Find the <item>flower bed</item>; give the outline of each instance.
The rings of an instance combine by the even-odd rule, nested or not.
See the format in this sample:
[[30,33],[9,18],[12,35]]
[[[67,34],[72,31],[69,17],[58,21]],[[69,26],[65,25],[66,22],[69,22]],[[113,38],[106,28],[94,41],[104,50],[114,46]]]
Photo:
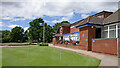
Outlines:
[[37,43],[37,45],[42,46],[48,46],[48,43]]

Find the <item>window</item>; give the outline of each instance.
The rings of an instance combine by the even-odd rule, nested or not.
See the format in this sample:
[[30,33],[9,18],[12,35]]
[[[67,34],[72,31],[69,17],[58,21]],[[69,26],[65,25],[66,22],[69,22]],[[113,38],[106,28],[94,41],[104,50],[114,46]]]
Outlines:
[[72,34],[64,36],[63,35],[63,39],[66,41],[70,41],[70,39],[73,41],[79,41],[79,33],[74,33],[76,34]]
[[116,38],[116,30],[110,30],[109,33],[109,38]]
[[109,25],[102,28],[102,37],[105,38],[116,38],[117,37],[116,34],[117,32],[116,28],[116,24],[111,24],[113,25]]
[[108,26],[106,26],[102,28],[102,37],[104,38],[108,38]]

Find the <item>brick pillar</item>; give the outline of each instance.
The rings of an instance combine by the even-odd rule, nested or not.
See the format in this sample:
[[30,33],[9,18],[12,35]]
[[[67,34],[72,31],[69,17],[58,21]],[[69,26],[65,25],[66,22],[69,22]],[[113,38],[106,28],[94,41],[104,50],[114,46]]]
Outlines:
[[55,45],[56,41],[56,37],[54,37],[53,40],[53,45]]
[[90,26],[86,26],[79,28],[80,34],[80,41],[79,42],[81,43],[79,43],[81,47],[82,45],[82,49],[86,50],[90,50],[88,51],[92,50],[92,39],[95,38],[95,27],[93,26],[94,27]]

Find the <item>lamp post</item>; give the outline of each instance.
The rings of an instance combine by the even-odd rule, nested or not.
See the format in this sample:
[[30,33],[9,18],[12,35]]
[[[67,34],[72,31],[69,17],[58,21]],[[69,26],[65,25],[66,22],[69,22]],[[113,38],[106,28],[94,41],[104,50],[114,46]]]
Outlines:
[[45,43],[45,27],[44,23],[39,23],[39,26],[43,26],[43,43]]

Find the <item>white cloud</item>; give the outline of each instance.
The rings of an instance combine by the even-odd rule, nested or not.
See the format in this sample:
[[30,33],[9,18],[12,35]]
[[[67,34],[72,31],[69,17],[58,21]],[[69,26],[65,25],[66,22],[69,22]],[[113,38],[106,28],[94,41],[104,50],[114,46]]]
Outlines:
[[0,19],[6,20],[10,20],[12,18],[8,17],[3,17]]
[[44,22],[50,22],[52,21],[44,20]]
[[0,21],[0,27],[1,27],[3,22]]
[[10,25],[7,27],[13,28],[17,26],[20,26],[18,25]]
[[82,14],[81,17],[83,18],[85,18],[91,15],[86,14]]
[[25,31],[30,27],[25,27],[24,30]]
[[11,22],[14,21],[25,20],[25,18],[19,18],[15,19],[12,19]]
[[53,16],[67,16],[69,17],[73,15],[73,12],[80,13],[86,13],[95,12],[99,12],[103,10],[106,10],[113,11],[117,10],[117,1],[116,3],[114,2],[102,2],[103,0],[102,1],[98,0],[101,2],[91,2],[93,1],[89,2],[88,0],[88,2],[84,0],[86,2],[75,2],[75,0],[67,0],[63,1],[59,0],[55,1],[56,0],[52,1],[46,0],[46,2],[39,0],[41,1],[37,0],[33,0],[30,2],[29,0],[25,0],[25,2],[6,2],[2,3],[2,12],[3,10],[2,14],[3,12],[2,16],[6,17],[7,16],[14,17],[19,16],[17,17],[22,17],[30,19],[34,19],[34,17],[39,17],[44,15]]
[[62,21],[53,20],[55,21],[51,21],[51,23],[60,23]]

